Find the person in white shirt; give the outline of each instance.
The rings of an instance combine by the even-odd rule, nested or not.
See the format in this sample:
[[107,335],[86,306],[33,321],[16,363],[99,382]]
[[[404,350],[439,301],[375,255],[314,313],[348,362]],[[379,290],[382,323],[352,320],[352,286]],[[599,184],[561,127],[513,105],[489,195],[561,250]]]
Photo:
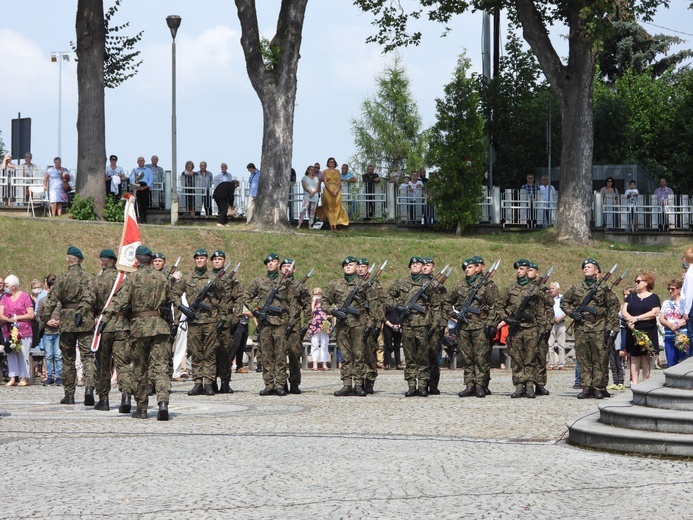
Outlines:
[[636,184],[634,180],[629,181],[629,189],[625,191],[624,196],[628,205],[629,209],[629,231],[637,231],[637,221],[635,215],[635,208],[637,204],[639,193],[636,187]]
[[654,195],[661,209],[660,215],[659,230],[663,232],[665,229],[665,224],[668,220],[668,230],[671,230],[675,228],[674,214],[667,211],[667,208],[670,202],[674,202],[670,198],[674,198],[674,193],[672,189],[667,186],[667,180],[663,177],[659,179],[659,187],[654,190]]
[[117,165],[118,157],[112,154],[109,158],[109,163],[106,167],[105,173],[106,195],[119,195],[121,192],[120,185],[121,187],[121,182],[125,180],[125,171],[121,166]]
[[537,209],[543,209],[538,215],[540,223],[543,218],[543,226],[549,226],[553,224],[555,213],[554,206],[557,201],[557,192],[554,186],[550,184],[548,175],[543,175],[541,179],[542,183],[539,187],[540,192],[537,204]]
[[560,293],[560,286],[558,282],[550,282],[549,291],[554,300],[553,310],[554,312],[554,319],[553,326],[548,341],[549,348],[547,354],[547,370],[565,370],[565,352],[566,330],[565,320],[566,316],[560,307],[561,300],[563,296]]

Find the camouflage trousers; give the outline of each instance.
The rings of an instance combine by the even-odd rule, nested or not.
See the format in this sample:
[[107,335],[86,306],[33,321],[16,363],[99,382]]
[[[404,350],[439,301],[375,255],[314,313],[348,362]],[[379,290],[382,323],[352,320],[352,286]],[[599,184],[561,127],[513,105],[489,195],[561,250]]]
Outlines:
[[547,382],[546,353],[548,350],[548,334],[543,336],[537,354],[540,357],[536,360],[539,370],[537,380],[537,384],[544,386],[546,386]]
[[287,339],[288,368],[289,372],[288,380],[291,385],[296,386],[300,385],[301,381],[301,361],[303,353],[303,346],[300,337],[300,330],[293,330]]
[[537,341],[538,328],[534,327],[525,329],[522,329],[509,335],[508,342],[508,354],[512,360],[512,379],[514,385],[538,382],[540,372],[539,359],[543,365],[546,362],[543,355]]
[[63,358],[63,369],[62,376],[65,396],[74,396],[76,385],[76,370],[75,366],[76,358],[76,345],[79,349],[83,370],[84,384],[88,387],[93,387],[95,383],[95,366],[94,355],[91,351],[91,345],[93,338],[93,332],[61,332],[60,337],[60,348]]
[[216,336],[218,337],[216,351],[216,376],[220,378],[222,382],[229,382],[232,376],[231,369],[234,346],[234,339],[233,334],[235,327],[231,326],[232,327],[226,327]]
[[199,384],[212,384],[216,378],[216,354],[217,342],[216,323],[190,323],[188,327],[188,333],[187,338],[188,344],[187,348],[191,361],[194,383]]
[[430,326],[422,326],[414,327],[406,325],[402,328],[403,346],[406,366],[404,372],[404,377],[406,381],[416,383],[417,379],[420,388],[427,386],[430,378],[429,351],[429,342],[427,336]]
[[352,327],[338,323],[337,328],[337,344],[341,351],[342,359],[340,374],[341,380],[345,386],[362,386],[365,378],[367,369],[365,362],[365,344],[363,340],[363,336],[365,328],[359,325]]
[[129,331],[115,331],[102,333],[98,350],[96,354],[96,375],[95,390],[98,396],[107,397],[111,389],[111,374],[112,362],[116,369],[118,382],[118,387],[121,392],[132,394],[133,390],[131,366],[132,355],[129,340]]
[[605,340],[605,335],[603,330],[588,331],[580,328],[575,333],[575,350],[579,369],[581,385],[586,388],[594,388],[600,390],[605,390],[608,383],[608,366],[609,350]]
[[287,379],[287,342],[285,336],[285,331],[286,327],[282,325],[263,324],[259,326],[259,355],[263,370],[263,379],[265,386],[273,388],[279,388],[283,387]]
[[487,386],[486,378],[490,369],[489,354],[489,342],[484,333],[484,329],[468,329],[460,328],[458,331],[458,348],[461,354],[465,385],[474,385]]
[[374,333],[372,332],[366,339],[364,345],[364,362],[366,367],[365,380],[370,381],[371,383],[375,382],[378,375],[377,363],[378,363],[377,359],[378,343],[377,338],[373,337]]
[[132,358],[133,362],[132,377],[134,389],[134,394],[138,407],[143,410],[148,410],[149,373],[152,372],[158,402],[164,401],[168,402],[170,393],[170,380],[168,369],[172,353],[170,347],[170,339],[168,334],[147,337],[132,338]]

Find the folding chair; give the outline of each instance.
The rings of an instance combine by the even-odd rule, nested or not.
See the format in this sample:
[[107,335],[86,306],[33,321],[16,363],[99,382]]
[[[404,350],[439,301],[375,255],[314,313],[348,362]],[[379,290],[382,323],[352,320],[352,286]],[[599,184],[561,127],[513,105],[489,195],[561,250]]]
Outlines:
[[32,217],[36,217],[35,213],[35,209],[36,205],[43,206],[44,210],[43,216],[45,217],[48,211],[49,203],[47,198],[47,194],[44,190],[43,186],[29,186],[29,199],[27,209],[27,216],[29,215],[29,211],[31,211]]

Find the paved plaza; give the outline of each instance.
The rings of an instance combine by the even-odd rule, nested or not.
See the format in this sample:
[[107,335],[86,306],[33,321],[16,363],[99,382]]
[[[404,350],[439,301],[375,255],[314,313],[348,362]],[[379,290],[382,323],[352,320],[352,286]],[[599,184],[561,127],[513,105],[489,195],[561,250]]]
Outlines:
[[341,387],[337,372],[303,372],[303,396],[259,397],[262,386],[260,373],[233,374],[233,395],[187,397],[191,383],[174,383],[170,403],[171,421],[157,422],[155,398],[150,399],[150,420],[136,420],[116,412],[120,394],[112,393],[112,411],[101,412],[82,406],[83,388],[78,388],[76,406],[58,405],[63,389],[51,387],[0,388],[0,458],[5,469],[0,518],[246,518],[259,519],[394,518],[628,518],[692,518],[693,464],[687,461],[620,455],[580,449],[565,443],[566,423],[596,410],[597,400],[577,401],[572,370],[549,372],[550,396],[533,399],[509,399],[512,388],[509,371],[493,370],[491,388],[495,393],[485,398],[457,398],[464,386],[462,371],[442,370],[441,396],[406,398],[402,371],[380,371],[373,396],[336,398],[331,393]]

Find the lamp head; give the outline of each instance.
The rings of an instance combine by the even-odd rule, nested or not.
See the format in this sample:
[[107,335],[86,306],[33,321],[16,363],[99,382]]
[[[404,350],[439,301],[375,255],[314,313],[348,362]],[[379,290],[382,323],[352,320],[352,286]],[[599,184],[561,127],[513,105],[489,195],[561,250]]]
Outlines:
[[181,17],[177,15],[168,15],[166,19],[167,24],[171,32],[172,38],[175,39],[177,31],[180,26],[181,22]]

